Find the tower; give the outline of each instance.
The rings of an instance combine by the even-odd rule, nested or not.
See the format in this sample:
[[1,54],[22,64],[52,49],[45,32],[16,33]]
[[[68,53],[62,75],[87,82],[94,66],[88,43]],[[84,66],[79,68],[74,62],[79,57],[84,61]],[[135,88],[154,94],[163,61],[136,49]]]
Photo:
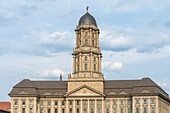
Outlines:
[[102,55],[99,45],[99,32],[100,34],[95,18],[91,15],[90,15],[87,7],[87,11],[86,14],[81,17],[79,21],[78,26],[77,25],[75,30],[76,34],[76,46],[72,53],[73,57],[73,74],[68,76],[68,81],[70,81],[68,84],[68,91],[70,91],[78,87],[83,84],[93,86],[93,88],[99,91],[103,92],[103,82],[104,80],[101,67],[101,63]]

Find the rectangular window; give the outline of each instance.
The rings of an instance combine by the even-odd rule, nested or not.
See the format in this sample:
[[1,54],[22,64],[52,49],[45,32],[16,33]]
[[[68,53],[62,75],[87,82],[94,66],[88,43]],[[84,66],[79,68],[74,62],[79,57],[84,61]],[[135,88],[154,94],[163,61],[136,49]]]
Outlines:
[[94,71],[96,71],[96,64],[94,64]]
[[87,56],[85,56],[85,61],[87,61]]
[[109,101],[106,101],[106,105],[109,105]]
[[147,113],[147,109],[148,108],[144,107],[144,113]]
[[85,64],[85,70],[87,70],[87,64]]
[[121,105],[123,105],[123,101],[121,101]]
[[94,46],[94,40],[92,40],[92,46]]
[[95,102],[91,100],[91,105],[95,104],[93,103]]
[[139,100],[137,98],[136,100],[136,104],[139,104]]
[[49,113],[51,113],[51,109],[49,107],[48,112]]
[[94,113],[94,111],[92,107],[91,109],[91,113]]
[[30,108],[30,113],[33,113],[33,108]]
[[16,107],[14,110],[14,113],[18,113],[18,109]]
[[155,102],[153,98],[151,103],[154,104]]
[[62,113],[65,113],[65,111],[66,110],[62,109]]
[[106,111],[106,113],[109,113],[109,108],[107,108]]
[[92,37],[94,37],[94,33],[92,33]]
[[98,109],[98,113],[101,113],[101,109],[99,107]]
[[62,101],[62,105],[65,105],[65,101]]
[[55,101],[55,105],[58,105],[58,101]]
[[22,100],[22,105],[25,105],[25,100]]
[[88,34],[89,33],[85,32],[85,36],[88,36]]
[[40,113],[43,113],[43,109],[40,109]]
[[113,101],[113,104],[116,105],[116,101]]
[[101,103],[100,99],[99,101],[98,99],[97,104],[100,105]]
[[153,107],[151,107],[151,113],[155,113],[155,108]]
[[86,47],[88,44],[88,40],[86,38],[85,43]]
[[70,105],[72,105],[72,100],[70,100]]
[[70,108],[70,113],[72,113],[72,108]]
[[128,108],[128,113],[131,113],[131,108]]
[[87,113],[86,107],[85,109],[84,107],[83,113]]
[[77,105],[80,105],[79,100],[77,100]]
[[30,105],[33,105],[33,100],[30,100]]
[[147,100],[145,98],[144,100],[144,104],[147,104]]
[[18,101],[16,100],[14,100],[14,105],[17,105],[18,103]]
[[51,105],[51,103],[52,102],[48,101],[48,105]]
[[79,108],[77,108],[77,113],[79,113]]
[[55,109],[55,113],[58,113],[58,109]]
[[115,107],[113,110],[113,113],[117,113],[117,111]]
[[84,104],[85,106],[87,101],[85,100],[84,100]]
[[128,105],[131,105],[131,100],[128,100]]
[[25,108],[22,108],[22,113],[25,113]]
[[124,113],[124,109],[122,107],[121,109],[121,113]]
[[137,106],[136,111],[136,113],[139,113],[139,108]]

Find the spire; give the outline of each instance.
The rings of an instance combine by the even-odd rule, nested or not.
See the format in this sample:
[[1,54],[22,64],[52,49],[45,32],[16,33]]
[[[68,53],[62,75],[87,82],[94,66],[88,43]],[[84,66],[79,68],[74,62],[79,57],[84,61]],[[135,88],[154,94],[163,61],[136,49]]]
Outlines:
[[87,14],[88,12],[89,7],[87,5],[86,11],[87,9]]

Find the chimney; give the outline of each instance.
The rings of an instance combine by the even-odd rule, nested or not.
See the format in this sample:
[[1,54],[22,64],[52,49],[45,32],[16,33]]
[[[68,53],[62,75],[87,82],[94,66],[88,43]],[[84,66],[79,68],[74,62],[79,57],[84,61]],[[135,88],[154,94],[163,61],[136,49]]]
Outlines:
[[62,81],[62,73],[60,73],[60,81]]

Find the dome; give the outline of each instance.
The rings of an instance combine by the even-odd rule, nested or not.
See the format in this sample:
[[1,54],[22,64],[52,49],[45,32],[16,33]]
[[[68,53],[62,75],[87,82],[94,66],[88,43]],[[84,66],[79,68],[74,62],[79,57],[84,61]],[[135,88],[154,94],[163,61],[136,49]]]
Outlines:
[[79,25],[86,24],[92,24],[96,26],[97,25],[96,22],[95,18],[87,12],[86,14],[81,17],[79,21]]

